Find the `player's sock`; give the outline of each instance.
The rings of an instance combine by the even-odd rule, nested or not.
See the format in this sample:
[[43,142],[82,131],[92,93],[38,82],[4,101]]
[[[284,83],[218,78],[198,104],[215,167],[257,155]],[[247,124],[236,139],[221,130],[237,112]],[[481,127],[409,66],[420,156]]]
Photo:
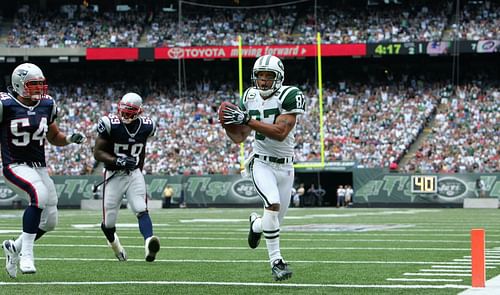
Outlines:
[[35,241],[41,238],[41,237],[47,232],[43,230],[39,228],[38,228],[35,239]]
[[262,219],[262,223],[263,233],[266,240],[266,243],[270,260],[271,263],[277,259],[281,259],[282,257],[280,252],[279,235],[280,231],[279,226],[279,222],[278,218],[279,212],[275,211],[265,210]]
[[35,240],[36,234],[23,232],[21,236],[22,240],[22,244],[21,253],[32,253],[33,249],[34,242]]
[[145,240],[153,235],[153,231],[152,222],[149,215],[147,211],[146,212],[142,212],[137,215],[139,226],[140,231],[143,236]]
[[25,210],[23,216],[23,232],[34,234],[36,234],[39,226],[41,217],[42,209],[38,208],[34,206],[28,206]]
[[116,227],[108,228],[105,227],[104,223],[101,223],[101,228],[108,241],[111,243],[113,243],[115,239],[115,235],[114,235],[116,231]]

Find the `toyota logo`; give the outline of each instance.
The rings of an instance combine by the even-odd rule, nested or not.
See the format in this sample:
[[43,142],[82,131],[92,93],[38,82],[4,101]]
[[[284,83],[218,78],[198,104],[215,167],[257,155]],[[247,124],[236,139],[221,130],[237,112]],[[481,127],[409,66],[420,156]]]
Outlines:
[[184,50],[183,48],[175,47],[168,49],[168,50],[167,54],[169,58],[174,59],[180,59],[184,57]]

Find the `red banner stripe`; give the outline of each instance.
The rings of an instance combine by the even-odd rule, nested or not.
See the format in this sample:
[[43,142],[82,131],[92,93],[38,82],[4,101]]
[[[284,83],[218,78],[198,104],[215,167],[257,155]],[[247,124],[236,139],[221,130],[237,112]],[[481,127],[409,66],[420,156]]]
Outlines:
[[138,60],[139,54],[139,48],[86,48],[86,60]]

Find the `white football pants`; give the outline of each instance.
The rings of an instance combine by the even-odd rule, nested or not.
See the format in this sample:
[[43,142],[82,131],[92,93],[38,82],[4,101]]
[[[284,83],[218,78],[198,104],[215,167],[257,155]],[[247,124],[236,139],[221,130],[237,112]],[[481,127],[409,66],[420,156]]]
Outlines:
[[279,219],[280,224],[281,224],[290,204],[291,193],[294,179],[294,169],[292,164],[280,164],[268,162],[258,159],[254,159],[251,165],[251,174],[253,182],[257,192],[264,202],[264,207],[268,207],[273,204],[280,204]]
[[123,171],[106,171],[103,176],[108,179],[114,173],[118,173],[106,183],[103,185],[103,221],[106,227],[109,228],[115,227],[117,219],[118,212],[124,196],[127,198],[128,204],[131,210],[136,214],[147,210],[147,205],[146,186],[143,174],[140,169],[135,169],[128,174]]

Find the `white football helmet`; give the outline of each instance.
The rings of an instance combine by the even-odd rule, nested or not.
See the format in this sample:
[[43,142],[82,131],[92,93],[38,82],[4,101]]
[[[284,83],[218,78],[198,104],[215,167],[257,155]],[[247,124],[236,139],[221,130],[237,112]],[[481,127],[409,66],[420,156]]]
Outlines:
[[118,114],[123,123],[128,124],[137,119],[142,112],[142,98],[138,94],[130,92],[124,95],[121,99],[118,105]]
[[39,67],[33,64],[29,63],[23,63],[16,67],[13,72],[11,78],[12,87],[17,94],[22,97],[28,97],[34,100],[38,100],[42,99],[46,96],[48,91],[48,87],[43,73]]
[[[284,79],[284,66],[281,60],[275,56],[271,55],[265,55],[258,58],[255,63],[253,68],[252,75],[252,80],[255,86],[263,97],[268,97],[281,87]],[[274,81],[270,89],[263,89],[259,88],[257,81],[257,73],[264,71],[271,72],[275,73]]]

